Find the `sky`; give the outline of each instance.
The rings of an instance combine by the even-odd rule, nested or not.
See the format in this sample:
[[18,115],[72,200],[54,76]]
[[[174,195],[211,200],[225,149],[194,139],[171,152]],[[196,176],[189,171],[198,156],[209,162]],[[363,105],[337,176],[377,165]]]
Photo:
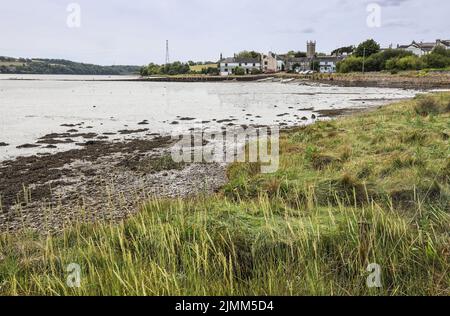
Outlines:
[[61,0],[0,0],[0,56],[39,58],[60,58],[104,65],[122,64],[143,65],[151,62],[165,63],[165,41],[169,40],[170,60],[217,61],[222,53],[225,58],[243,50],[284,53],[290,50],[305,51],[307,40],[316,40],[318,51],[328,53],[339,47],[357,44],[368,38],[373,38],[386,48],[391,44],[408,44],[414,41],[434,41],[438,39],[450,39],[450,0],[329,0],[318,1],[296,0],[87,0],[70,1]]

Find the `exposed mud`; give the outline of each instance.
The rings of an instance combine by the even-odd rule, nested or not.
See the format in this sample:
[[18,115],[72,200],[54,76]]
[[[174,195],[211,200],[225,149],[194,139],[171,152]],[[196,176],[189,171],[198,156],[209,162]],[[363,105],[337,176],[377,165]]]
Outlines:
[[169,137],[159,137],[149,140],[133,140],[113,143],[107,142],[89,141],[83,144],[83,148],[42,156],[22,157],[0,163],[0,193],[1,197],[0,210],[0,232],[12,232],[24,229],[29,229],[45,232],[49,231],[56,232],[72,221],[92,222],[98,220],[119,221],[138,211],[139,204],[150,196],[175,197],[199,194],[203,192],[213,192],[226,183],[225,166],[200,164],[175,164],[167,152],[174,141]]

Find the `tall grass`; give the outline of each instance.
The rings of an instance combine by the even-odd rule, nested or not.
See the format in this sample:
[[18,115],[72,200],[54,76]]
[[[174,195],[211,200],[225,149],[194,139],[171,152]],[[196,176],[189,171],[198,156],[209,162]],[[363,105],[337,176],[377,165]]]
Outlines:
[[[118,225],[102,223],[86,225],[76,223],[57,236],[41,236],[27,231],[16,235],[6,234],[0,235],[0,294],[5,295],[449,295],[450,213],[449,182],[450,168],[448,139],[443,135],[450,131],[448,112],[424,117],[415,112],[416,101],[406,102],[364,115],[332,122],[324,122],[305,128],[292,130],[281,137],[281,169],[273,175],[260,175],[256,164],[234,164],[229,169],[230,183],[217,195],[175,200],[151,199],[143,205],[140,213]],[[382,288],[369,288],[366,283],[368,266],[372,262],[381,266]],[[72,263],[81,265],[81,288],[67,287],[67,266]],[[450,100],[446,93],[443,100]]]

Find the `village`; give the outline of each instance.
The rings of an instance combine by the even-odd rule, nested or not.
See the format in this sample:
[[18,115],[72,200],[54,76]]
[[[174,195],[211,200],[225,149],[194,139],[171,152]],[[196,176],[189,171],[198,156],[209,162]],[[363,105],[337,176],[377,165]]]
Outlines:
[[[289,72],[302,74],[323,73],[336,73],[338,62],[342,61],[353,54],[355,47],[350,46],[345,49],[337,49],[329,55],[317,52],[317,41],[308,41],[306,45],[306,53],[282,54],[278,54],[271,52],[251,58],[237,56],[225,58],[221,55],[218,63],[220,76],[226,76],[238,74],[243,75],[266,73]],[[399,50],[412,53],[416,56],[421,57],[431,53],[437,47],[442,47],[448,50],[450,49],[450,40],[441,40],[439,39],[434,42],[418,42],[414,41],[410,44],[406,45],[397,45],[395,48],[392,44],[387,48],[381,48],[380,51],[395,50]]]

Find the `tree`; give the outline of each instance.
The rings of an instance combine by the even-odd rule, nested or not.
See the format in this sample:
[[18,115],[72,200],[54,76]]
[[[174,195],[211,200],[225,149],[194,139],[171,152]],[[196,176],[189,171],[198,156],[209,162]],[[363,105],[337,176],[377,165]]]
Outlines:
[[287,54],[288,56],[298,58],[302,58],[307,57],[307,56],[306,52],[296,51],[289,51]]
[[377,42],[372,39],[371,39],[362,43],[357,47],[355,51],[355,55],[358,57],[364,57],[362,56],[368,57],[379,52],[380,50],[380,46]]
[[161,66],[157,65],[153,63],[151,63],[147,66],[146,71],[147,75],[156,75],[161,74]]
[[261,58],[261,54],[257,52],[253,51],[242,51],[235,56],[238,58],[248,58],[259,59]]
[[331,52],[331,55],[337,55],[337,56],[345,54],[350,54],[354,52],[355,48],[354,46],[345,46],[347,47],[342,47],[335,50]]
[[182,63],[178,61],[171,64],[167,64],[167,65],[161,67],[161,73],[164,74],[169,75],[173,75],[186,74],[190,72],[190,66],[186,63]]
[[147,76],[148,76],[148,72],[147,67],[142,67],[140,70],[140,75],[144,77]]

